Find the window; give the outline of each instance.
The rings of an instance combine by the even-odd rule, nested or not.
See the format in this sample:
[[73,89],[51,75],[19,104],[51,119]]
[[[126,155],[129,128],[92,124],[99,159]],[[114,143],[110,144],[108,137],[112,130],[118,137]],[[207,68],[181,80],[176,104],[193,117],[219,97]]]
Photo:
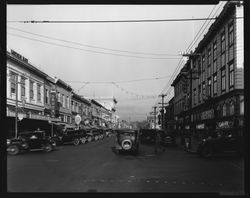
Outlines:
[[225,91],[226,87],[226,79],[225,72],[225,68],[226,67],[222,68],[221,73],[221,87],[222,91]]
[[212,58],[211,55],[211,48],[209,48],[208,51],[208,65],[211,65]]
[[67,107],[65,108],[69,109],[69,96],[67,96],[67,101],[66,105]]
[[240,115],[244,115],[244,96],[240,96]]
[[225,51],[225,46],[226,48],[225,43],[225,32],[224,30],[221,34],[221,53],[224,53]]
[[213,77],[213,94],[216,95],[217,93],[217,75],[216,73]]
[[41,102],[41,85],[37,84],[37,101]]
[[226,62],[226,53],[223,53],[221,56],[221,65],[222,67],[225,66]]
[[232,46],[234,42],[234,38],[233,31],[234,31],[233,22],[231,22],[228,27],[228,42],[229,46]]
[[67,96],[65,94],[64,101],[64,107],[67,108]]
[[45,89],[45,95],[46,93],[45,98],[45,103],[48,104],[49,104],[49,90],[47,89]]
[[34,98],[34,82],[32,81],[30,81],[30,100],[33,100]]
[[205,82],[203,82],[202,87],[202,95],[203,97],[201,98],[205,98],[206,96],[206,92],[205,94],[206,89]]
[[193,93],[194,100],[193,98],[194,102],[194,105],[196,105],[196,88],[193,90],[194,94]]
[[213,72],[215,73],[217,70],[217,44],[216,40],[213,44]]
[[230,102],[229,114],[232,115],[234,114],[234,103],[232,102]]
[[199,85],[198,88],[198,101],[200,104],[201,100],[201,96],[202,98],[201,93],[201,85]]
[[74,103],[75,102],[71,101],[72,109],[73,112],[74,110]]
[[210,98],[211,94],[211,78],[209,78],[208,81],[208,95]]
[[62,99],[61,103],[62,101],[62,105],[65,109],[65,96],[66,95],[62,94]]
[[226,104],[223,104],[222,111],[222,115],[223,117],[226,116]]
[[13,72],[10,72],[10,79],[11,91],[10,89],[11,93],[11,94],[15,94],[16,92],[16,78],[17,74]]
[[62,101],[61,100],[61,94],[58,92],[57,94],[58,102]]
[[25,97],[25,78],[23,77],[21,77],[21,97]]
[[202,81],[204,81],[205,75],[205,55],[203,55],[202,58],[202,67],[201,65],[202,69],[201,73],[202,71],[201,76]]
[[234,66],[235,65],[231,64],[229,66],[229,86],[230,88],[234,86]]

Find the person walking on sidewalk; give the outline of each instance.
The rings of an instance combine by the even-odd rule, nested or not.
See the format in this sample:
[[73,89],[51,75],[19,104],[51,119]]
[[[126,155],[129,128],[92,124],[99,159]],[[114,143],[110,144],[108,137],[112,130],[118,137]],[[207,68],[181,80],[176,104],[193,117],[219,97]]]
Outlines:
[[160,150],[160,152],[164,152],[165,150],[165,149],[162,144],[162,140],[161,136],[160,131],[156,131],[155,138],[155,150],[154,148],[155,153],[158,153]]

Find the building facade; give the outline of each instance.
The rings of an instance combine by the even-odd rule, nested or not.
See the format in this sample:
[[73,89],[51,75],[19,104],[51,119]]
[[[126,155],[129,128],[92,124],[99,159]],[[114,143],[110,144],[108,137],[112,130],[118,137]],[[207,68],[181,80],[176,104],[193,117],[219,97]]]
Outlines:
[[[172,85],[175,90],[175,114],[179,123],[183,120],[184,125],[184,129],[190,129],[195,133],[202,131],[226,129],[241,133],[244,125],[244,71],[243,30],[243,5],[239,2],[228,2],[223,9],[219,16],[209,29],[207,33],[198,45],[194,52],[192,52],[190,57],[183,69],[185,68],[185,72],[182,71],[177,77]],[[182,84],[181,77],[188,80],[179,93],[179,87]],[[177,104],[181,100],[183,101],[183,105]]]

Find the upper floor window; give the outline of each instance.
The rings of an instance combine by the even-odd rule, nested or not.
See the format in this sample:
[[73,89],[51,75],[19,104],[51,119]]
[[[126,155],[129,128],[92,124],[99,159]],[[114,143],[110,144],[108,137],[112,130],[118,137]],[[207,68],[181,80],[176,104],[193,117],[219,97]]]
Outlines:
[[209,78],[208,81],[208,95],[210,98],[211,94],[211,78]]
[[216,95],[217,93],[217,75],[216,73],[213,77],[213,94]]
[[203,97],[201,98],[205,98],[206,96],[206,87],[205,82],[203,82],[202,87],[202,95]]
[[213,44],[213,60],[216,60],[217,58],[217,42],[216,40]]
[[211,58],[212,60],[211,53],[211,48],[209,48],[208,51],[208,65],[212,64],[211,63]]
[[229,46],[233,45],[234,41],[234,29],[233,22],[231,22],[228,27],[228,42]]
[[34,82],[32,81],[30,81],[30,98],[31,100],[34,99]]
[[244,115],[244,96],[240,96],[240,115]]
[[41,85],[37,84],[37,99],[40,103],[41,101]]
[[10,72],[10,83],[11,87],[10,92],[11,90],[11,94],[15,94],[16,92],[16,78],[17,74],[13,72]]
[[49,104],[49,90],[47,89],[45,89],[45,103],[48,104]]
[[225,38],[225,32],[224,30],[221,34],[221,53],[224,53],[226,49]]
[[229,87],[233,87],[234,85],[234,67],[233,63],[229,65]]
[[25,77],[21,77],[21,97],[25,97]]
[[221,87],[222,91],[225,91],[226,87],[226,76],[225,67],[221,69]]
[[196,87],[193,91],[194,93],[193,98],[194,96],[194,105],[196,105]]
[[62,99],[61,103],[62,101],[62,105],[65,109],[65,98],[64,100],[65,96],[66,95],[62,94]]

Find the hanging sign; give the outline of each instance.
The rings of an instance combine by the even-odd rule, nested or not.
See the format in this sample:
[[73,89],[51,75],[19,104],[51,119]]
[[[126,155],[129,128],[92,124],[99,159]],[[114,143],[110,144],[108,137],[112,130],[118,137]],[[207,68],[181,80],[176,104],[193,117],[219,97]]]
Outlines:
[[81,120],[81,119],[80,115],[76,115],[75,118],[75,122],[78,126],[80,124]]

